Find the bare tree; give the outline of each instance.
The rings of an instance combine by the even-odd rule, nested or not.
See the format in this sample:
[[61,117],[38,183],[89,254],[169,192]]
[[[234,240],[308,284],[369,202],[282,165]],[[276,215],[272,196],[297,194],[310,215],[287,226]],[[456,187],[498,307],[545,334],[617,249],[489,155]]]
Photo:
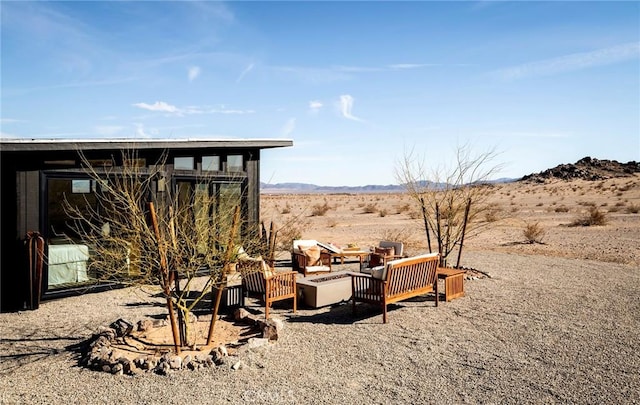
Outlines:
[[[216,292],[207,344],[211,342],[221,294],[241,246],[248,251],[262,250],[263,242],[259,228],[242,231],[241,213],[242,189],[239,182],[232,179],[222,182],[204,174],[194,181],[181,183],[173,187],[167,183],[169,169],[165,163],[166,155],[153,165],[142,165],[135,151],[123,151],[119,161],[98,166],[81,154],[84,169],[96,184],[95,203],[80,207],[66,202],[65,209],[73,222],[73,228],[81,240],[92,248],[91,267],[100,280],[110,280],[138,285],[154,284],[159,286],[165,299],[172,329],[175,351],[179,353],[181,347],[191,344],[188,319],[194,308],[214,286]],[[205,277],[204,285],[194,282],[197,277]]]
[[413,151],[406,152],[396,168],[396,180],[405,187],[407,192],[420,209],[429,251],[432,252],[432,236],[437,246],[437,250],[440,255],[440,267],[447,267],[449,255],[457,249],[458,254],[455,267],[459,267],[465,238],[470,232],[479,230],[483,225],[479,215],[487,209],[486,200],[490,194],[492,186],[486,182],[500,169],[501,165],[492,164],[497,155],[496,149],[492,149],[474,155],[469,145],[457,146],[454,163],[449,167],[434,168],[428,169],[424,160],[419,158]]

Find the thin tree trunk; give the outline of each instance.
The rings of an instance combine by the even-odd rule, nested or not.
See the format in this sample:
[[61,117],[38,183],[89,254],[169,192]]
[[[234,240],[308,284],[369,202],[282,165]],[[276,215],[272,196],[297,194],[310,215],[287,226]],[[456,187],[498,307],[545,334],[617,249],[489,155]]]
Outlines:
[[[226,280],[222,281],[226,276],[226,272],[228,272],[223,265],[221,278],[215,300],[216,299],[212,313],[212,316],[208,333],[207,345],[210,345],[212,340],[220,302],[223,290],[226,284]],[[225,265],[229,263],[234,249],[234,243],[235,237],[239,223],[240,211],[240,207],[237,206],[234,213],[231,231],[229,241],[227,245],[227,249],[226,256],[224,260]]]
[[151,214],[151,218],[157,242],[157,246],[160,257],[160,270],[162,278],[163,290],[166,298],[173,338],[176,354],[180,354],[180,348],[178,328],[175,315],[173,303],[171,296],[171,282],[168,269],[166,250],[163,246],[155,208],[153,202],[149,202],[149,209]]
[[438,252],[440,256],[440,263],[441,267],[446,267],[446,261],[442,254],[442,244],[441,223],[440,212],[438,203],[436,203],[436,214],[437,232],[438,248]]
[[426,235],[428,244],[429,253],[432,253],[430,234],[428,220],[425,203],[423,197],[420,197],[420,200],[423,218]]
[[469,198],[466,206],[462,231],[459,249],[457,261],[456,266],[456,268],[460,268],[461,255],[463,247],[464,239],[465,236],[468,219],[471,203],[471,198]]

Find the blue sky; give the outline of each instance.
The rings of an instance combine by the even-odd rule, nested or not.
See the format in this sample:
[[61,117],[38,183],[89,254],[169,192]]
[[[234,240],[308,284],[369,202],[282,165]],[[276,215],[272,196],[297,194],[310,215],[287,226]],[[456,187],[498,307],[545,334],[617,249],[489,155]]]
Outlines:
[[3,137],[40,138],[292,138],[295,147],[263,151],[262,182],[300,182],[334,186],[396,183],[394,171],[409,149],[425,159],[427,167],[449,166],[458,145],[468,144],[478,153],[494,148],[501,152],[495,162],[506,164],[497,177],[517,177],[588,156],[623,161],[640,160],[640,2],[80,2],[1,2],[1,132]]

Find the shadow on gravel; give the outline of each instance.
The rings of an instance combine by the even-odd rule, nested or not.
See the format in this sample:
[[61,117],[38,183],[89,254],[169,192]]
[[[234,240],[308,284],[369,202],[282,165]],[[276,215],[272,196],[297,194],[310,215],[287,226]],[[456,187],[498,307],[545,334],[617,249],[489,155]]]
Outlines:
[[[299,314],[291,315],[286,322],[295,323],[305,323],[333,325],[338,324],[353,324],[357,322],[366,321],[365,323],[381,323],[381,318],[382,312],[380,307],[364,303],[357,303],[355,316],[352,311],[352,307],[351,303],[341,303],[330,306],[328,311],[314,314],[304,315]],[[401,305],[391,304],[387,306],[388,313],[403,307]]]
[[[27,337],[21,338],[0,338],[0,346],[4,348],[2,352],[10,354],[4,354],[0,355],[0,362],[3,366],[0,370],[0,375],[8,374],[25,365],[35,363],[51,356],[57,355],[74,350],[74,348],[84,337],[70,336],[48,337]],[[64,346],[64,342],[74,342],[70,345]]]

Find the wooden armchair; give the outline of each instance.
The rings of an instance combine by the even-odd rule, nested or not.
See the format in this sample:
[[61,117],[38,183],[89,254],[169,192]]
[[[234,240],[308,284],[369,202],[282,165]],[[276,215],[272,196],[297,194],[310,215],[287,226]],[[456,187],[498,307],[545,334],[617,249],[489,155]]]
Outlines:
[[371,274],[371,270],[379,266],[386,266],[388,261],[399,259],[404,257],[404,247],[402,242],[380,241],[378,246],[374,248],[368,257],[361,270],[364,273]]
[[332,272],[331,265],[331,253],[325,251],[320,248],[315,240],[295,240],[293,243],[293,248],[291,252],[292,267],[293,271],[299,272],[305,275],[327,273]]
[[262,260],[248,260],[238,262],[237,269],[241,273],[242,281],[243,293],[247,295],[256,294],[260,295],[265,304],[265,319],[269,319],[269,311],[273,302],[293,298],[293,312],[295,313],[297,309],[296,278],[297,272],[276,272]]

